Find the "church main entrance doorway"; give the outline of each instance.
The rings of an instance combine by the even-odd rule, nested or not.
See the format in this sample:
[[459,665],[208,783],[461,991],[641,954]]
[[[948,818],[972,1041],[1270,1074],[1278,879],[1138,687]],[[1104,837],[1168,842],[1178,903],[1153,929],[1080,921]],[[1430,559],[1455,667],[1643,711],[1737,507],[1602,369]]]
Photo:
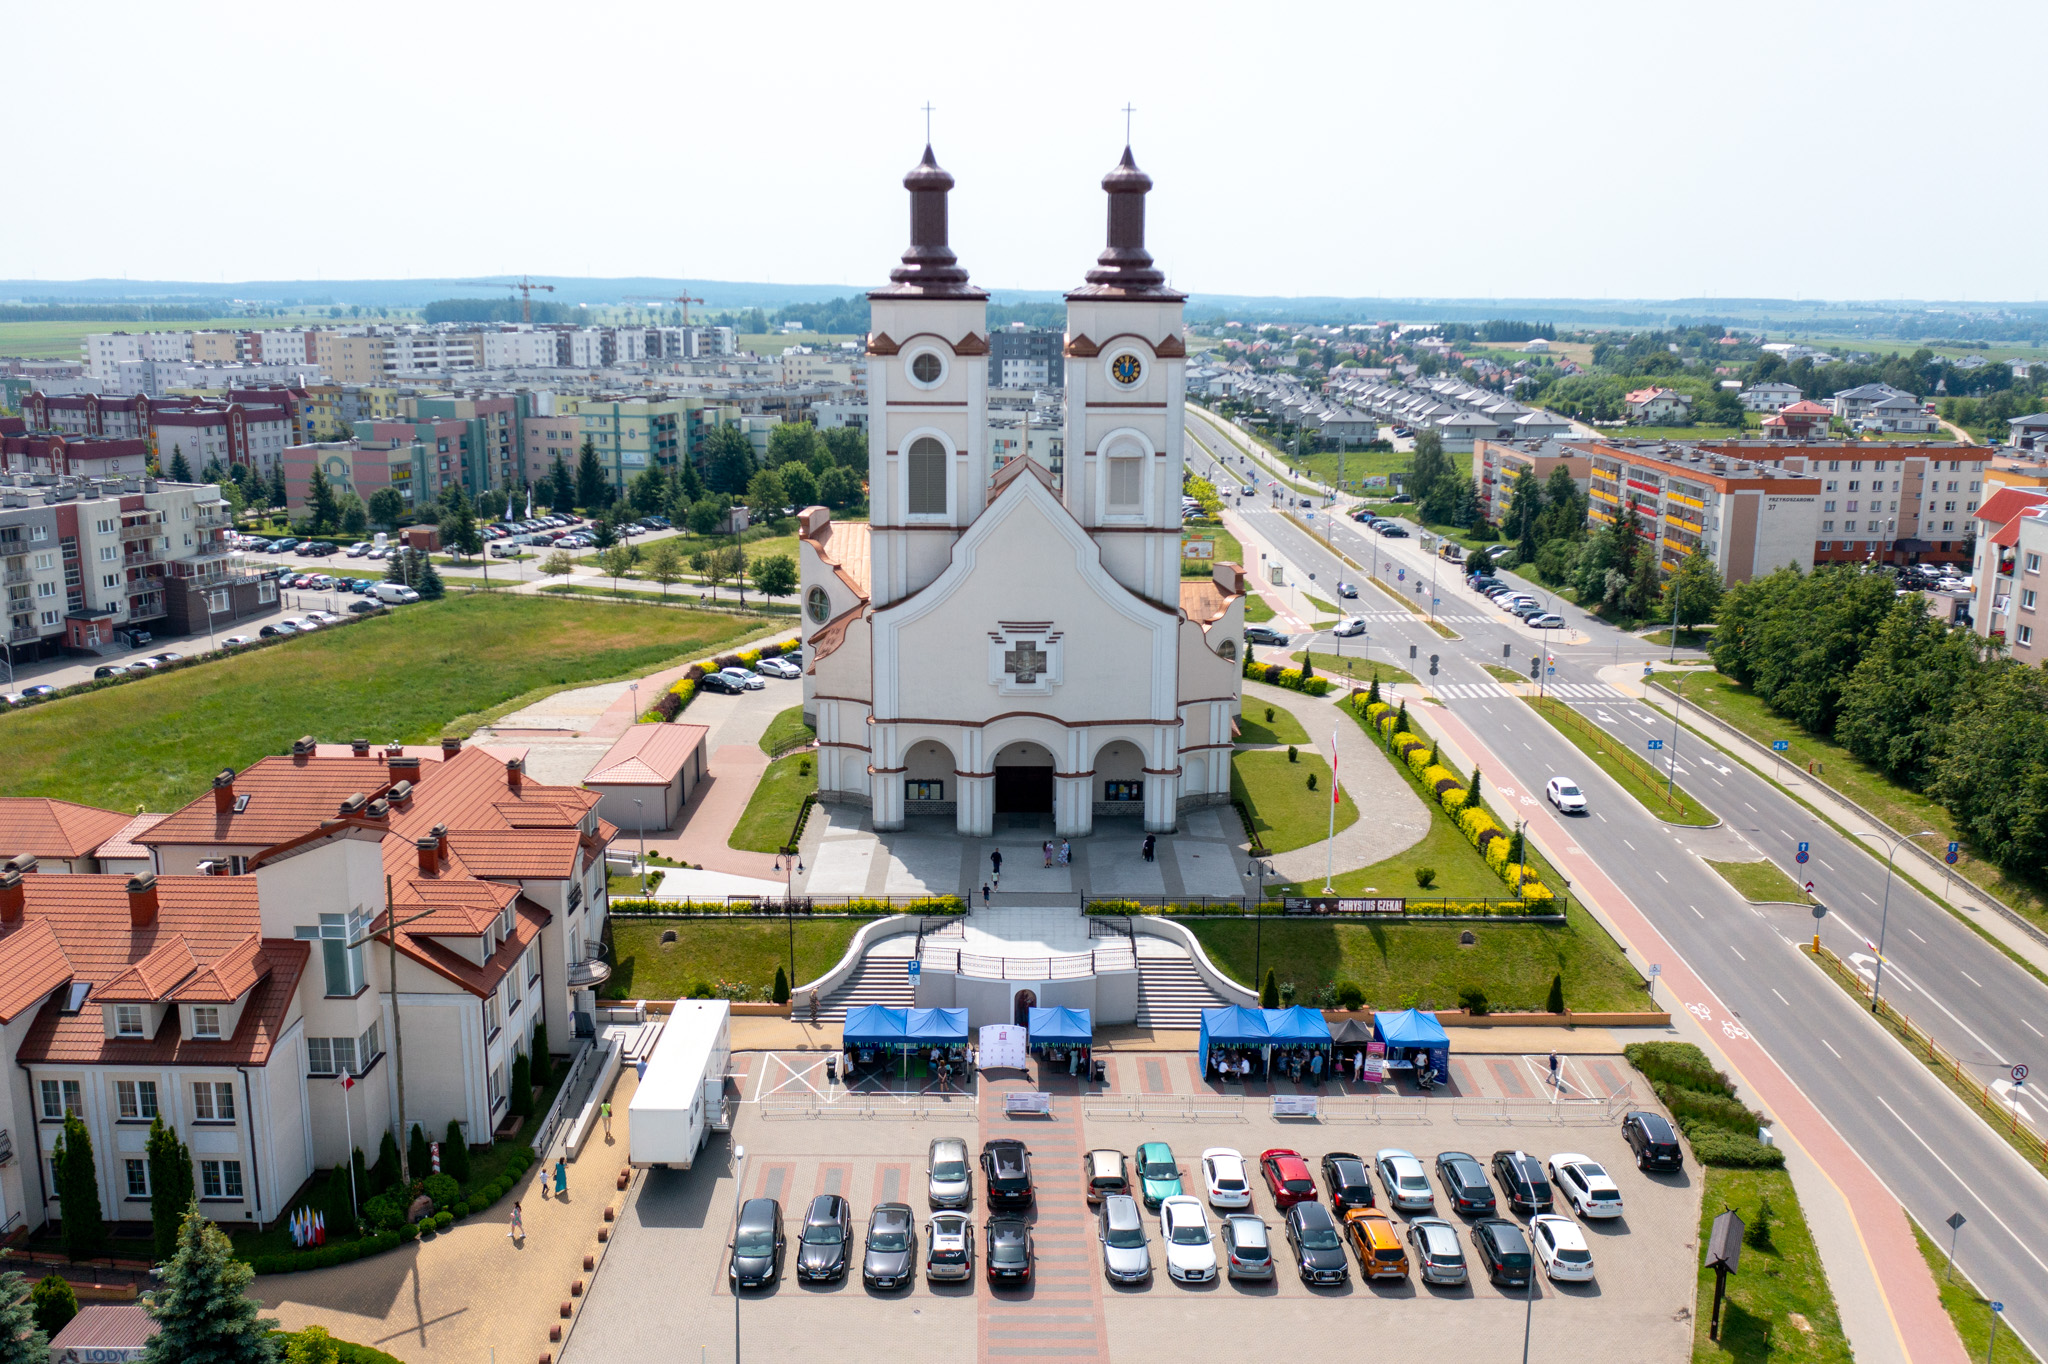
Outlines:
[[1028,1026],[1030,1010],[1036,1007],[1038,1002],[1034,991],[1027,989],[1019,991],[1015,997],[1013,1023],[1021,1028]]
[[996,757],[994,768],[994,809],[997,814],[1052,814],[1054,810],[1055,774],[1050,751],[1036,744],[1018,743],[1004,748]]

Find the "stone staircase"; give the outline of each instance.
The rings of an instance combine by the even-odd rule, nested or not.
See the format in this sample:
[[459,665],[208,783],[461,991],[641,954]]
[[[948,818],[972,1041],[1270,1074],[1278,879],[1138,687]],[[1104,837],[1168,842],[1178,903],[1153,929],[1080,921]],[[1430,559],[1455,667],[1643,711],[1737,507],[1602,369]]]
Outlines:
[[915,1005],[915,992],[907,971],[907,955],[870,955],[865,957],[850,977],[820,1002],[820,1021],[842,1023],[850,1009],[867,1005],[877,1005],[895,1008],[909,1008]]
[[1199,1029],[1201,1010],[1224,1006],[1227,1002],[1214,993],[1185,955],[1156,955],[1145,953],[1139,956],[1140,984],[1136,1024],[1142,1027],[1182,1029]]

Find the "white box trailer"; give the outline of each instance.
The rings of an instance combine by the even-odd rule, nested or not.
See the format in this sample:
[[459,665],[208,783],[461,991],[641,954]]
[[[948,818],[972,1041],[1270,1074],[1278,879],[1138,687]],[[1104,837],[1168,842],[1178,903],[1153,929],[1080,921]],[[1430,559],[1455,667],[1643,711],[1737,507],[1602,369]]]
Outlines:
[[676,1000],[629,1107],[629,1163],[635,1168],[665,1167],[688,1170],[722,1112],[726,1076],[730,1067],[730,1004],[721,1000]]

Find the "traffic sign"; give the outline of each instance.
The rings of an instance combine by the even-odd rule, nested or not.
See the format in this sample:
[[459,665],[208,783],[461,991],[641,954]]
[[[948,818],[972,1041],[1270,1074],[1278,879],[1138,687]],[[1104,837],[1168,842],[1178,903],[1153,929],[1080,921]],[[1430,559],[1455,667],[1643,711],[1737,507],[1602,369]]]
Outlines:
[[1795,854],[1795,861],[1800,864],[1805,864],[1809,859],[1809,855],[1804,849],[1803,844],[1801,850]]
[[921,961],[914,957],[906,960],[907,975],[914,981],[918,979],[921,973]]
[[1827,914],[1827,910],[1824,904],[1817,903],[1813,906],[1812,915],[1817,921],[1824,918]]
[[1804,883],[1804,889],[1807,894],[1811,895],[1814,889],[1814,883],[1810,880]]
[[2014,1065],[2011,1069],[2011,1078],[2015,1084],[2023,1084],[2030,1073],[2027,1065],[2022,1063]]
[[1951,841],[1948,845],[1944,860],[1951,865],[1957,862],[1959,854],[1959,843]]
[[1958,1230],[1968,1221],[1959,1211],[1951,1214],[1945,1223],[1953,1230]]
[[1647,740],[1647,748],[1651,751],[1657,751],[1662,749],[1665,742],[1661,739],[1653,739]]
[[1785,740],[1775,740],[1771,742],[1771,747],[1774,751],[1783,752],[1789,750],[1789,741]]
[[1808,853],[1810,845],[1807,841],[1799,841],[1797,844],[1797,852],[1803,854]]
[[1661,976],[1661,965],[1653,962],[1648,969],[1648,976],[1653,980]]
[[1402,568],[1397,571],[1397,581],[1405,581],[1405,568]]

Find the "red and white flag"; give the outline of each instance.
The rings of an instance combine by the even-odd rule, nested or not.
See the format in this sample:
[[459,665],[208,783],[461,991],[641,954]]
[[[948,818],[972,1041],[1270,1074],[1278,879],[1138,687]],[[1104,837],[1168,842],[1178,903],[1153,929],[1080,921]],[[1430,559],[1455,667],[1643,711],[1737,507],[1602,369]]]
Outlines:
[[1338,762],[1338,743],[1339,731],[1333,729],[1332,740],[1332,747],[1331,770],[1332,774],[1331,791],[1333,806],[1340,805],[1340,788],[1337,780]]
[[354,1077],[350,1074],[344,1073],[340,1078],[339,1083],[345,1092],[353,1088],[356,1082]]

